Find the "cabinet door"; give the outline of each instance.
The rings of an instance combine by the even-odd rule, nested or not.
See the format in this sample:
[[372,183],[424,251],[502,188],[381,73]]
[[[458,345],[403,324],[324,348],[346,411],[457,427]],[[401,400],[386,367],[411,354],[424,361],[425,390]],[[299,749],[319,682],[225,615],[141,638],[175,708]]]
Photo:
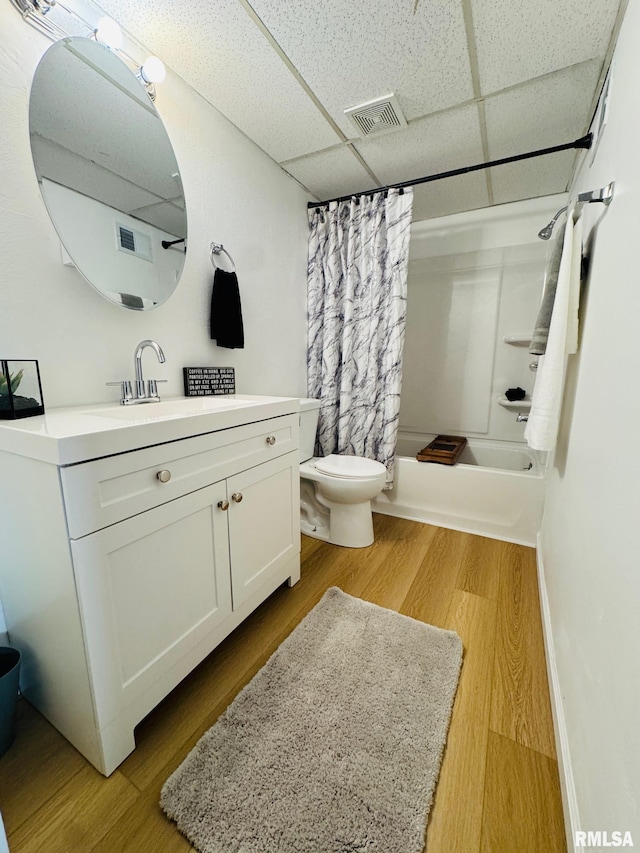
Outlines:
[[300,550],[299,453],[294,452],[255,467],[228,479],[227,484],[230,506],[228,514],[229,525],[233,602],[234,609],[238,608],[282,569]]
[[71,543],[77,587],[99,728],[111,721],[122,708],[134,702],[143,716],[199,662],[187,659],[231,613],[231,605],[227,513],[218,507],[218,502],[226,500],[226,487],[223,481],[116,524]]

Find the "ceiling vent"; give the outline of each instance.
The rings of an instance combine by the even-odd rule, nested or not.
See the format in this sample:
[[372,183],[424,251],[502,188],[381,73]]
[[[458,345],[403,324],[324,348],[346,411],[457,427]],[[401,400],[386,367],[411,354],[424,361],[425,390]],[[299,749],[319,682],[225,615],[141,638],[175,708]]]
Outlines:
[[403,115],[398,102],[394,94],[390,94],[373,100],[355,107],[344,110],[345,115],[351,118],[358,129],[359,134],[362,138],[380,135],[406,127],[407,123]]

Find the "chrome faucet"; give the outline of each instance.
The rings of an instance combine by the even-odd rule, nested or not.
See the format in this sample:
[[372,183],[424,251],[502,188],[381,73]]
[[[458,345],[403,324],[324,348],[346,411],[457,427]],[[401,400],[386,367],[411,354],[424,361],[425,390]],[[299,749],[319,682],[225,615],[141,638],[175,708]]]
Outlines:
[[528,414],[518,413],[517,418],[516,416],[516,421],[520,423],[521,422],[527,422],[528,420]]
[[163,364],[166,360],[161,347],[153,340],[144,340],[136,347],[134,358],[135,381],[133,390],[131,381],[127,380],[105,383],[109,385],[121,385],[121,405],[127,405],[156,402],[160,402],[157,388],[158,382],[164,382],[168,380],[149,380],[145,383],[142,368],[142,354],[146,347],[152,348],[156,354],[159,362]]
[[134,359],[135,373],[135,389],[138,402],[158,402],[160,399],[157,393],[157,380],[149,380],[146,389],[143,377],[141,357],[144,349],[148,347],[152,348],[156,354],[159,362],[164,363],[166,359],[162,350],[156,342],[151,340],[143,340],[136,348]]

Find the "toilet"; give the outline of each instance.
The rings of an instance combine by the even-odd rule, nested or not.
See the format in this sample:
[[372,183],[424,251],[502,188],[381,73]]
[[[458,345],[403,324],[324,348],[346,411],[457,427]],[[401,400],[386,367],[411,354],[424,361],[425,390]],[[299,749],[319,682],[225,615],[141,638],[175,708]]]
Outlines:
[[374,542],[371,502],[383,489],[386,479],[386,467],[379,462],[357,456],[332,454],[325,457],[313,457],[321,401],[314,399],[300,399],[300,424],[301,530],[304,534],[338,545],[355,548],[368,546]]

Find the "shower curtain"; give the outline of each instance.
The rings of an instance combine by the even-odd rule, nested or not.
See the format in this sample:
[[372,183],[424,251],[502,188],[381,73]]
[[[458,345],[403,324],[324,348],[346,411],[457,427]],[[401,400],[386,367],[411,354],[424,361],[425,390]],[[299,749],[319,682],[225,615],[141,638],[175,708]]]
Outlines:
[[402,371],[402,357],[406,320],[407,273],[413,189],[393,190],[359,197],[309,210],[310,232],[308,270],[308,394],[321,400],[317,453],[324,456],[333,453],[360,455],[382,462],[387,467],[387,487],[391,486],[398,427]]

